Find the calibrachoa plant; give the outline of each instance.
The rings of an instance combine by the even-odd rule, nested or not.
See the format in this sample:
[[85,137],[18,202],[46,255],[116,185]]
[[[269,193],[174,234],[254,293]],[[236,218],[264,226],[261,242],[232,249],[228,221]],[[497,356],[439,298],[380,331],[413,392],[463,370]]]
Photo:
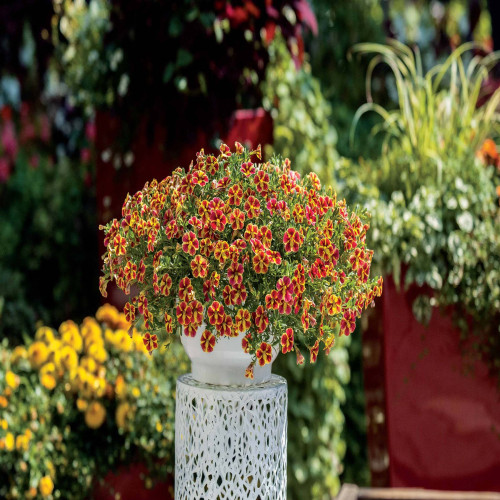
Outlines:
[[146,331],[142,339],[150,352],[157,348],[162,338],[169,337],[177,330],[191,337],[202,327],[201,346],[206,353],[212,351],[218,337],[242,335],[242,349],[252,356],[246,375],[252,378],[255,362],[262,366],[271,361],[273,347],[280,347],[283,353],[295,351],[299,365],[305,361],[299,346],[309,349],[310,362],[315,362],[320,347],[329,352],[337,335],[348,335],[354,331],[356,317],[382,293],[382,279],[369,279],[372,251],[365,247],[368,214],[363,211],[349,211],[344,200],[339,201],[331,188],[323,190],[315,173],[302,177],[291,169],[290,161],[275,157],[269,162],[261,162],[261,149],[248,151],[237,142],[233,153],[226,144],[221,144],[218,156],[199,152],[187,171],[179,168],[161,182],[154,180],[124,202],[121,220],[114,219],[104,227],[106,251],[100,285],[101,293],[106,296],[107,283],[113,279],[126,294],[136,291],[124,308],[124,312],[131,323],[143,317]]

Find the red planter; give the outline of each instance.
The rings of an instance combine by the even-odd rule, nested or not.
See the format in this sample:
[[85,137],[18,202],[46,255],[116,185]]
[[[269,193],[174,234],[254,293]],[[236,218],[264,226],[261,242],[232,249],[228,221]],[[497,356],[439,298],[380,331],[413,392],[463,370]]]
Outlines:
[[[386,479],[392,487],[418,487],[454,490],[483,490],[500,491],[500,393],[495,379],[488,375],[486,366],[480,362],[475,363],[473,373],[465,373],[467,365],[460,351],[460,332],[453,326],[452,321],[435,310],[428,328],[417,322],[413,316],[411,306],[417,290],[413,289],[406,293],[398,292],[391,278],[385,280],[382,301],[377,318],[372,317],[367,335],[363,340],[367,360],[365,372],[369,421],[369,438],[372,463],[375,458],[374,474],[379,486]],[[379,369],[378,386],[369,377]],[[384,456],[381,444],[386,438],[388,456]],[[373,409],[385,410],[385,416]]]
[[147,468],[141,464],[132,464],[129,466],[120,467],[115,473],[109,472],[104,479],[103,483],[96,486],[93,493],[92,500],[115,500],[118,492],[120,495],[120,500],[174,500],[174,491],[173,480],[169,480],[156,483],[153,488],[148,489],[145,484],[144,479],[148,474]]

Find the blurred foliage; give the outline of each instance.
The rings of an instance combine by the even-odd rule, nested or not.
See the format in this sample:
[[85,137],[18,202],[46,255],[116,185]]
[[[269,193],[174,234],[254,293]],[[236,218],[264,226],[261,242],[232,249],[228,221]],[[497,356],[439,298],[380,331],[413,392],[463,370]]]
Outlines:
[[437,58],[450,52],[450,47],[455,47],[464,42],[473,40],[483,45],[490,46],[491,23],[486,0],[452,0],[444,1],[414,0],[410,2],[403,0],[392,0],[390,6],[391,34],[403,43],[410,45],[417,44],[423,53],[427,63],[432,64]]
[[344,158],[339,164],[339,174],[344,183],[344,191],[350,193],[351,202],[362,202],[372,214],[372,229],[368,234],[370,247],[375,250],[374,264],[380,266],[383,273],[393,275],[397,283],[403,281],[406,287],[413,283],[422,287],[422,293],[412,306],[418,321],[427,322],[435,305],[443,308],[454,306],[454,318],[462,329],[464,340],[477,339],[467,353],[473,358],[479,353],[485,355],[495,373],[500,374],[500,317],[500,213],[496,188],[497,184],[498,154],[485,146],[485,138],[498,135],[498,117],[496,109],[500,100],[500,91],[495,93],[486,104],[478,108],[478,98],[482,84],[488,76],[488,68],[494,64],[496,56],[483,59],[474,58],[466,64],[463,54],[468,46],[459,48],[442,64],[423,75],[418,56],[405,46],[394,44],[390,46],[366,45],[358,48],[363,51],[376,54],[376,58],[390,65],[395,74],[400,107],[392,112],[371,103],[361,108],[359,114],[371,110],[378,112],[385,120],[378,129],[384,139],[384,155],[377,161],[361,161],[357,166]]
[[288,500],[329,500],[338,493],[340,486],[339,475],[342,471],[342,460],[346,451],[346,444],[342,434],[344,418],[340,405],[345,402],[345,385],[349,381],[350,373],[346,346],[350,343],[350,337],[342,337],[328,356],[320,352],[315,366],[309,365],[297,365],[293,356],[278,356],[273,366],[273,372],[284,376],[288,382],[288,487],[287,496]]
[[40,0],[34,1],[21,0],[0,3],[0,19],[2,19],[2,28],[0,32],[0,67],[2,71],[0,77],[0,106],[9,101],[4,84],[5,78],[14,78],[23,82],[22,86],[17,85],[16,91],[19,92],[19,99],[24,101],[38,97],[43,85],[43,78],[53,51],[53,47],[50,40],[51,20],[54,13],[53,0]]
[[83,161],[73,161],[64,155],[60,156],[53,154],[48,116],[25,111],[11,120],[9,108],[3,108],[2,113],[6,116],[0,124],[0,234],[0,337],[8,337],[15,342],[21,341],[21,335],[33,331],[36,321],[59,322],[69,314],[82,317],[91,308],[96,308],[99,294],[91,292],[98,287],[97,234],[95,215],[95,199],[89,184],[91,179],[88,165]]
[[336,149],[337,135],[335,130],[330,124],[331,108],[323,96],[318,79],[312,76],[309,64],[305,62],[298,70],[281,37],[270,48],[270,61],[265,82],[263,86],[264,107],[272,113],[274,127],[273,131],[274,139],[273,146],[269,145],[265,151],[268,157],[274,151],[281,155],[292,159],[296,169],[303,174],[313,171],[320,177],[322,183],[332,184],[335,161],[338,156]]
[[64,0],[57,4],[54,37],[64,77],[76,99],[92,109],[111,110],[118,113],[123,122],[123,140],[130,141],[134,131],[133,126],[146,116],[151,130],[156,123],[166,127],[170,150],[196,139],[201,128],[205,133],[225,132],[231,114],[239,107],[258,107],[262,101],[258,83],[264,78],[269,57],[268,47],[276,29],[280,29],[299,64],[303,53],[302,30],[306,25],[315,28],[315,20],[306,0],[262,0],[230,2],[223,1],[197,2],[187,0],[165,3],[154,0],[122,2],[114,0],[91,0],[87,2]]
[[351,374],[350,380],[344,385],[345,399],[341,407],[345,420],[342,432],[342,437],[345,441],[346,451],[343,461],[343,471],[340,477],[342,483],[349,483],[361,486],[370,486],[370,473],[368,457],[367,430],[367,425],[365,409],[365,400],[362,351],[362,333],[359,324],[357,330],[350,336],[349,355],[349,366]]
[[[321,499],[337,493],[340,473],[343,482],[348,481],[357,484],[369,485],[369,472],[366,443],[366,430],[363,381],[361,358],[361,336],[354,335],[333,349],[340,352],[336,357],[321,358],[322,366],[318,372],[296,366],[294,360],[283,360],[279,357],[275,365],[289,382],[290,413],[289,424],[289,498],[302,498]],[[283,43],[278,40],[270,49],[270,62],[264,87],[264,107],[272,113],[274,124],[274,144],[271,149],[286,157],[293,158],[295,167],[303,176],[311,171],[316,172],[324,184],[335,185],[334,170],[338,162],[338,154],[335,147],[337,137],[336,132],[330,122],[332,116],[331,107],[323,95],[318,81],[311,73],[310,66],[307,61],[297,70]],[[315,392],[324,384],[337,388],[331,402],[323,401],[323,393]],[[314,444],[310,449],[306,444],[317,439],[329,451],[316,453]],[[302,416],[301,408],[312,405],[309,421]],[[323,443],[320,437],[324,432],[333,437],[330,444]],[[341,358],[345,364],[340,372],[334,368]],[[325,412],[332,415],[323,420],[317,418]],[[333,467],[329,463],[328,452],[334,456]],[[304,428],[308,428],[307,440],[303,438]],[[317,401],[309,397],[311,393],[322,400]],[[318,461],[317,456],[325,456],[325,461]],[[346,367],[348,356],[350,369]],[[346,347],[350,344],[349,355]],[[322,424],[317,428],[318,420]]]
[[[360,155],[377,155],[379,151],[379,142],[369,132],[375,121],[373,116],[367,116],[360,125],[359,135],[362,139],[352,147],[349,143],[349,130],[355,110],[365,101],[365,78],[367,63],[359,58],[352,57],[351,50],[356,43],[365,42],[383,42],[385,36],[383,26],[383,13],[379,0],[338,0],[334,2],[327,0],[312,0],[312,5],[318,20],[318,37],[308,37],[306,45],[310,54],[312,74],[319,79],[324,96],[332,107],[331,122],[338,133],[338,149],[340,154],[354,158]],[[383,97],[384,80],[382,76],[377,82],[379,93]]]
[[172,476],[174,469],[174,441],[175,391],[176,377],[188,370],[187,358],[181,345],[177,343],[151,357],[147,354],[139,332],[134,332],[133,341],[127,334],[128,322],[112,307],[107,305],[97,310],[96,319],[87,317],[79,328],[73,321],[63,322],[57,331],[42,326],[37,330],[35,340],[11,350],[4,343],[0,345],[0,490],[1,498],[45,498],[48,485],[53,484],[52,498],[88,499],[97,480],[121,464],[141,462],[146,464],[153,478]]

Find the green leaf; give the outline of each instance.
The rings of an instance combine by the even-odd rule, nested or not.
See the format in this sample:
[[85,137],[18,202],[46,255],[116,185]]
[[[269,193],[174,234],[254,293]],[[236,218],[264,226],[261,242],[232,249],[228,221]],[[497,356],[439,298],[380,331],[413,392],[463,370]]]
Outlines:
[[164,83],[168,83],[171,79],[173,75],[175,70],[175,66],[173,63],[169,63],[166,67],[164,71],[163,77],[163,81]]
[[465,211],[456,217],[456,220],[459,227],[465,232],[470,233],[473,229],[474,225],[474,221],[473,217],[471,213],[467,211]]
[[193,57],[191,53],[190,52],[182,48],[178,50],[177,55],[176,66],[179,67],[183,67],[188,65],[193,61]]

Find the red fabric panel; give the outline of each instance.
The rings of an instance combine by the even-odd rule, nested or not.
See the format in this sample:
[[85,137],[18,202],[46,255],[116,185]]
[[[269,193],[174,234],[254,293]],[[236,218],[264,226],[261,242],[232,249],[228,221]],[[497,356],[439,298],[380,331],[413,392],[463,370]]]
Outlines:
[[157,482],[153,488],[147,489],[144,482],[144,478],[148,475],[146,467],[141,464],[133,464],[127,467],[120,467],[116,473],[109,472],[104,479],[104,484],[97,485],[93,493],[93,500],[113,500],[116,498],[115,494],[120,492],[120,500],[174,500],[173,480]]
[[479,362],[474,365],[474,374],[464,374],[466,365],[459,349],[459,331],[453,327],[451,320],[435,310],[428,329],[414,319],[411,308],[411,294],[398,293],[391,278],[384,282],[383,305],[385,359],[386,415],[388,428],[391,487],[419,487],[456,490],[483,490],[500,491],[500,392],[496,386],[496,380],[488,375],[486,366]]

